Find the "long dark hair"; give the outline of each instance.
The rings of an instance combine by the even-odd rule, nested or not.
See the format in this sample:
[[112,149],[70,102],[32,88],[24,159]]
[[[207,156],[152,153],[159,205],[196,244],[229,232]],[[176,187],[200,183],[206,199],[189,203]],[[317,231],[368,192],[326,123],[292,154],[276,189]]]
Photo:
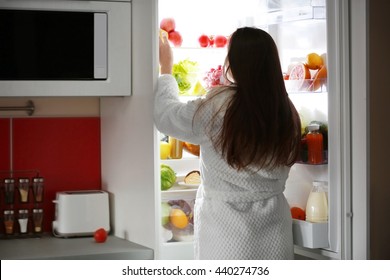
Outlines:
[[229,42],[228,51],[225,63],[225,77],[233,79],[231,87],[235,89],[235,93],[227,106],[222,125],[219,131],[212,139],[214,147],[219,150],[227,161],[229,165],[239,170],[251,166],[271,169],[283,165],[291,166],[298,157],[301,137],[301,126],[299,116],[286,91],[277,48],[275,42],[267,32],[256,28],[244,27],[236,30],[232,35]]

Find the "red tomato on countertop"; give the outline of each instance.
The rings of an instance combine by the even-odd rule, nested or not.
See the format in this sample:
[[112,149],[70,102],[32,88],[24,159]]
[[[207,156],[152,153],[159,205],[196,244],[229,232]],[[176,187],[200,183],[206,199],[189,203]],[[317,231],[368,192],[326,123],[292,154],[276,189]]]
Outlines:
[[96,230],[94,234],[94,238],[97,243],[104,243],[106,240],[108,235],[105,229],[104,228],[100,228]]

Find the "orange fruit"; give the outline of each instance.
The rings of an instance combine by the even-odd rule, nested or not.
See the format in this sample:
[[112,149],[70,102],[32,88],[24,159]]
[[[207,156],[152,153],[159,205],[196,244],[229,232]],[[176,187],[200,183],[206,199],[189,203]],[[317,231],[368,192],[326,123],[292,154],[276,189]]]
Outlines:
[[313,78],[313,80],[308,89],[310,91],[315,91],[319,89],[323,84],[325,84],[327,76],[327,70],[326,66],[322,66],[316,73]]
[[305,211],[302,209],[298,207],[293,207],[290,209],[291,213],[293,219],[304,220],[305,220]]
[[309,53],[306,57],[306,64],[309,69],[313,70],[320,69],[324,64],[322,57],[316,53]]
[[170,221],[173,226],[179,229],[183,229],[188,226],[189,221],[187,216],[184,211],[178,208],[172,208],[170,212]]

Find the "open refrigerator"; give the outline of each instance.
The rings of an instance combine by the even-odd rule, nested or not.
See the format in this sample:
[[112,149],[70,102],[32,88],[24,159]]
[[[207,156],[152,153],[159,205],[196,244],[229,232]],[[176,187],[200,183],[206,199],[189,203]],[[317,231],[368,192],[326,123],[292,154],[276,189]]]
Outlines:
[[[224,62],[227,47],[210,46],[201,48],[198,38],[205,34],[212,40],[218,35],[229,36],[236,28],[244,26],[254,26],[269,32],[277,44],[286,86],[290,98],[296,107],[301,117],[303,129],[312,121],[323,123],[327,129],[326,142],[322,162],[315,164],[308,163],[303,153],[301,160],[292,166],[289,177],[286,183],[285,195],[290,206],[305,209],[314,181],[326,182],[327,188],[328,221],[320,223],[315,223],[293,218],[293,229],[296,258],[335,259],[348,258],[349,250],[348,237],[350,233],[351,222],[348,218],[350,196],[347,175],[349,162],[342,146],[347,133],[344,129],[345,120],[343,116],[345,109],[340,91],[343,81],[339,78],[342,65],[340,59],[342,50],[337,46],[339,31],[341,23],[336,20],[337,14],[342,12],[342,8],[337,1],[315,0],[247,0],[243,1],[225,0],[158,0],[158,23],[167,18],[174,18],[176,25],[174,29],[182,34],[183,41],[180,47],[173,47],[175,65],[188,61],[196,64],[196,72],[190,86],[181,93],[180,98],[183,102],[202,96],[207,88],[211,86],[213,76]],[[178,176],[172,188],[164,191],[157,190],[156,203],[159,208],[160,216],[156,218],[156,230],[159,237],[155,249],[156,259],[193,259],[193,228],[191,211],[187,211],[189,222],[187,226],[178,230],[170,221],[169,213],[163,204],[190,206],[192,211],[197,189],[196,186],[187,186],[183,182],[185,175],[194,170],[199,170],[199,158],[185,151],[180,159],[160,159],[160,163],[169,165]],[[310,76],[304,82],[287,79],[295,65],[305,63],[308,53],[320,54],[329,73],[321,81],[321,85],[314,89],[310,87],[318,70],[310,70]],[[159,134],[158,141],[165,141],[167,136]]]

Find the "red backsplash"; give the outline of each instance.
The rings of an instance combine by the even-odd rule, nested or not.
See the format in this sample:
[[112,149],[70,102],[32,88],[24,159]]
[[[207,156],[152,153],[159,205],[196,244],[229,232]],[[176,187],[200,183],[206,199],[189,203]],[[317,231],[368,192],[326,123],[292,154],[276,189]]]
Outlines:
[[[0,195],[0,206],[1,210],[14,208],[16,210],[23,208],[30,209],[30,214],[33,208],[38,207],[43,208],[44,214],[43,231],[51,232],[51,224],[54,218],[54,204],[53,201],[57,191],[101,189],[100,124],[100,117],[82,117],[80,118],[24,118],[0,119],[0,170],[8,171],[12,168],[16,172],[12,175],[16,180],[20,177],[33,177],[37,174],[34,170],[39,171],[39,175],[45,178],[44,202],[39,205],[34,204],[31,191],[29,203],[23,205],[18,202],[19,196],[15,194],[15,205],[5,205],[4,192]],[[2,172],[1,179],[10,175]],[[4,226],[0,226],[0,233],[4,233]],[[12,160],[10,156],[12,148]],[[18,229],[17,223],[15,223],[16,229]],[[12,129],[12,135],[9,134]],[[26,170],[28,172],[19,172]]]

